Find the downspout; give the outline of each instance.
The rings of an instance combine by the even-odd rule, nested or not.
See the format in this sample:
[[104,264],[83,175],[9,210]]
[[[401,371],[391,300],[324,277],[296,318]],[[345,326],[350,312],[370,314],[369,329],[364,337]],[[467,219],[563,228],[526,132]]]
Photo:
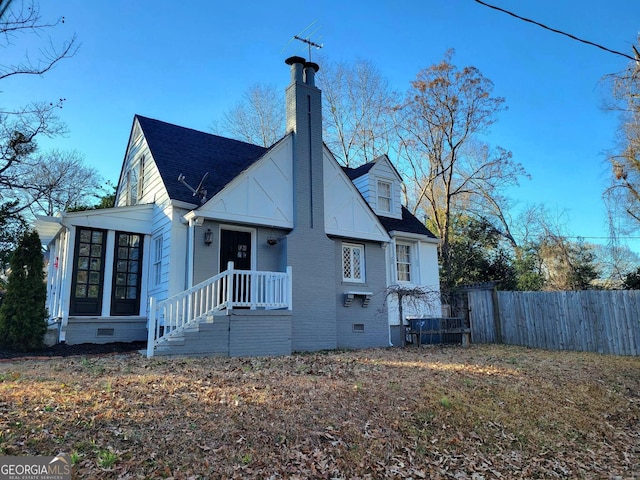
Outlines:
[[[387,289],[390,285],[389,270],[389,265],[390,261],[389,256],[390,256],[389,252],[389,248],[390,243],[386,242],[382,244],[382,248],[385,254],[385,261],[387,265],[386,271],[387,271],[386,279],[386,283]],[[386,312],[388,332],[388,346],[393,348],[391,329],[391,325],[389,319],[388,299],[386,297],[384,300],[387,304],[387,312]]]
[[186,270],[186,289],[192,288],[193,284],[194,256],[194,243],[196,222],[195,218],[190,218],[188,221],[186,263],[187,261]]

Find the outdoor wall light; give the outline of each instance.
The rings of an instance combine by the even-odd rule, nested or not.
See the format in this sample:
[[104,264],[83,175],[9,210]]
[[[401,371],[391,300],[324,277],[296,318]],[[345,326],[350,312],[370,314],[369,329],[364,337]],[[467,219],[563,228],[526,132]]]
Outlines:
[[206,229],[208,230],[204,232],[204,241],[205,245],[209,246],[212,244],[213,240],[213,232],[210,230],[212,229]]

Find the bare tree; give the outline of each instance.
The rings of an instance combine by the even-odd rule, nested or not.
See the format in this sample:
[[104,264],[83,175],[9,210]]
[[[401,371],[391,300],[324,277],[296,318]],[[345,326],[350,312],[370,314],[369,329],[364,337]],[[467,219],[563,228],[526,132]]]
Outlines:
[[35,158],[33,162],[24,165],[20,168],[23,186],[18,193],[21,199],[21,204],[28,205],[29,212],[33,215],[43,214],[50,215],[81,205],[92,203],[98,198],[101,191],[102,179],[94,168],[88,167],[84,164],[83,156],[76,151],[65,151],[54,150]]
[[522,261],[524,253],[532,261],[542,278],[541,290],[582,290],[604,285],[600,277],[604,272],[602,263],[598,261],[598,250],[595,245],[585,242],[582,238],[573,236],[567,232],[568,215],[566,211],[554,213],[543,205],[534,205],[527,208],[520,216],[517,222],[516,233],[520,243],[516,250],[517,259]]
[[[26,226],[23,215],[30,205],[24,201],[25,187],[32,187],[23,173],[26,168],[34,164],[34,156],[37,151],[37,139],[43,136],[54,136],[65,132],[65,127],[56,114],[65,99],[58,99],[51,101],[34,101],[21,107],[0,105],[0,268],[4,265],[11,251],[15,248],[17,239]],[[42,75],[54,68],[61,61],[71,57],[76,53],[78,46],[75,34],[68,40],[58,44],[47,34],[64,23],[64,16],[50,22],[42,17],[37,0],[0,0],[0,48],[4,57],[0,68],[0,79],[6,79],[10,77]],[[42,42],[34,50],[22,42],[28,39]]]
[[623,288],[625,280],[628,275],[636,271],[640,265],[640,255],[633,251],[627,246],[614,245],[590,244],[594,259],[594,265],[599,273],[599,277],[595,282],[599,287],[607,289],[618,289]]
[[268,147],[272,145],[284,135],[285,127],[285,115],[281,92],[273,85],[255,84],[243,94],[242,99],[229,110],[224,113],[221,122],[212,124],[211,129],[214,133],[224,134],[243,141],[257,145]]
[[508,230],[507,203],[502,193],[507,186],[514,185],[527,173],[521,165],[513,161],[511,153],[501,148],[492,149],[477,138],[496,121],[497,114],[505,109],[503,98],[492,96],[493,84],[474,67],[459,69],[451,63],[453,51],[449,49],[441,62],[420,71],[407,93],[404,104],[397,109],[397,119],[400,153],[410,182],[408,195],[412,200],[414,214],[420,209],[424,209],[441,240],[440,249],[444,285],[450,285],[450,231],[452,215],[456,211],[500,221],[507,238],[512,237]]
[[620,125],[618,131],[619,147],[609,155],[608,159],[612,168],[612,183],[605,191],[604,198],[617,234],[621,230],[627,233],[637,230],[640,226],[640,62],[636,61],[630,63],[626,71],[608,77],[612,84],[612,91],[613,103],[609,108],[620,114]]
[[[64,23],[64,16],[52,21],[47,21],[41,16],[38,2],[21,0],[17,1],[7,0],[1,0],[0,5],[0,44],[5,52],[10,45],[21,54],[14,61],[0,65],[0,80],[14,75],[42,75],[50,70],[58,63],[64,59],[72,57],[78,49],[77,39],[75,35],[57,47],[50,38],[44,38],[43,33]],[[38,35],[46,44],[40,47],[36,56],[31,55],[29,50],[25,50],[20,47],[20,42],[27,35]]]
[[[56,47],[51,39],[45,33],[64,23],[64,16],[52,21],[42,19],[37,1],[19,1],[3,0],[0,4],[0,45],[5,53],[5,60],[0,67],[0,79],[22,75],[42,75],[50,70],[61,61],[74,55],[78,48],[76,36]],[[57,99],[49,102],[33,102],[23,107],[5,108],[0,107],[0,200],[4,217],[18,214],[29,205],[17,203],[16,191],[31,186],[25,181],[23,169],[37,150],[37,138],[41,136],[54,136],[64,133],[65,127],[56,114],[65,99]],[[44,45],[40,46],[35,56],[28,49],[23,49],[20,42],[28,36],[34,36],[43,39]]]
[[391,90],[387,81],[372,62],[364,60],[346,63],[333,63],[323,59],[321,73],[318,77],[318,83],[323,92],[323,108],[324,112],[323,133],[324,141],[341,163],[348,167],[354,167],[373,160],[382,154],[389,152],[393,128],[392,108],[397,102],[395,93]]

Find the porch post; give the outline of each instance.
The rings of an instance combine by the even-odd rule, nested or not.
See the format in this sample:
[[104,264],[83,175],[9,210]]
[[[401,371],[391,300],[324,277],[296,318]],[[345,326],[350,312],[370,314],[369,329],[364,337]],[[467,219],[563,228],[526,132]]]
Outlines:
[[147,358],[151,358],[154,354],[155,340],[155,336],[157,328],[156,325],[156,301],[155,297],[150,297],[149,302],[148,329],[147,352]]
[[73,268],[75,252],[75,245],[77,230],[75,226],[69,225],[65,240],[64,253],[63,270],[63,281],[60,286],[60,290],[59,294],[61,303],[62,317],[60,327],[60,331],[59,342],[66,342],[66,331],[68,323],[71,300],[71,287],[73,275]]
[[235,285],[234,278],[235,275],[234,270],[234,262],[230,261],[227,264],[227,277],[226,275],[227,297],[226,299],[227,303],[227,315],[230,315],[230,311],[233,307],[234,291],[234,283]]
[[293,297],[292,292],[292,266],[287,266],[286,270],[287,276],[287,296],[288,310],[292,310]]
[[189,219],[188,224],[187,236],[186,269],[186,284],[187,290],[193,286],[194,252],[195,223],[193,219]]

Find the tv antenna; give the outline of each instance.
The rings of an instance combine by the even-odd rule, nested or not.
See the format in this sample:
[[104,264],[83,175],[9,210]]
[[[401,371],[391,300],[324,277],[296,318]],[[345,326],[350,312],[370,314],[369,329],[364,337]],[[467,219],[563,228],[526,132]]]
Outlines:
[[177,180],[183,184],[192,192],[194,197],[197,196],[200,198],[201,203],[205,203],[207,194],[207,190],[203,188],[206,180],[209,175],[209,171],[203,175],[203,176],[197,187],[195,189],[189,185],[186,181],[186,177],[181,173],[179,175]]
[[316,29],[305,35],[305,34],[318,20],[314,20],[313,22],[304,29],[298,34],[293,36],[290,40],[285,47],[286,48],[294,39],[302,42],[307,45],[308,49],[308,58],[311,62],[311,51],[312,47],[318,49],[323,48],[323,44],[318,43],[311,40],[311,37],[317,33],[320,27],[317,27]]

